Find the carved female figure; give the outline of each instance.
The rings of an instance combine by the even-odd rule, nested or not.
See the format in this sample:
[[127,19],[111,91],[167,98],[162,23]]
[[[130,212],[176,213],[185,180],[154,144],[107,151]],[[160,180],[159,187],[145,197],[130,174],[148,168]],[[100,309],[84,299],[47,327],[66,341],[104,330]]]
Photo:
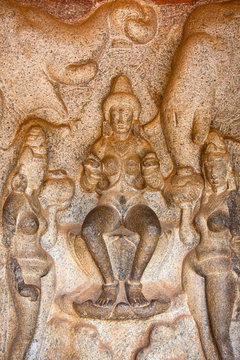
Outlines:
[[41,127],[35,126],[29,129],[26,135],[20,154],[17,165],[11,180],[11,191],[4,204],[2,212],[3,232],[3,240],[4,244],[8,249],[8,259],[7,274],[9,287],[15,313],[15,325],[13,330],[9,335],[7,348],[7,359],[23,359],[27,351],[35,331],[39,310],[41,294],[41,277],[48,273],[50,262],[45,251],[41,248],[40,241],[41,237],[47,229],[47,223],[42,213],[42,209],[38,198],[47,170],[47,155],[45,135]]
[[202,159],[205,182],[205,188],[202,197],[200,209],[195,219],[195,224],[197,229],[200,234],[200,242],[197,247],[190,252],[185,259],[183,269],[183,284],[184,288],[187,293],[189,306],[199,329],[202,344],[206,359],[211,360],[221,359],[226,360],[233,360],[234,356],[229,333],[232,315],[233,307],[236,295],[236,280],[232,270],[230,240],[232,236],[237,230],[230,216],[229,201],[236,188],[235,178],[232,169],[230,157],[227,151],[223,138],[216,132],[212,131],[208,136],[205,150]]
[[103,105],[105,120],[103,124],[103,134],[91,148],[90,154],[84,162],[84,169],[81,179],[81,185],[87,191],[96,191],[101,195],[98,204],[86,217],[82,227],[82,235],[92,256],[102,275],[104,281],[101,294],[95,304],[101,306],[111,306],[116,300],[118,288],[118,282],[114,276],[108,252],[103,238],[103,234],[111,232],[122,226],[140,236],[140,241],[136,251],[131,273],[126,286],[126,290],[129,303],[133,306],[144,306],[149,303],[142,293],[142,287],[140,280],[145,269],[152,256],[161,232],[160,224],[156,215],[146,202],[143,196],[144,189],[148,186],[153,189],[162,189],[163,182],[159,167],[159,163],[155,153],[148,142],[138,134],[140,107],[138,99],[133,95],[130,80],[125,76],[120,76],[115,79],[110,93]]

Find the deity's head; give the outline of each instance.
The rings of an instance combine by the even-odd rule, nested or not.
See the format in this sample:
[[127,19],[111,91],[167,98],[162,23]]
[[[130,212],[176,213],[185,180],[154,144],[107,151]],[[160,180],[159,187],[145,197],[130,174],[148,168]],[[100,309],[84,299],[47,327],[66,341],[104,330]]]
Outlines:
[[203,172],[205,178],[214,192],[220,192],[226,189],[232,190],[236,188],[236,184],[231,162],[231,159],[226,147],[223,137],[216,131],[211,131],[208,136],[206,143],[205,149],[202,156]]
[[129,134],[135,127],[139,126],[139,116],[141,109],[140,103],[133,93],[130,80],[127,76],[121,75],[115,78],[110,93],[104,102],[103,106],[103,110],[105,121],[110,127],[114,134],[120,135]]
[[20,154],[17,167],[17,171],[12,180],[12,187],[16,190],[22,191],[27,188],[32,191],[39,191],[42,185],[47,172],[47,156],[46,139],[45,134],[43,130],[40,126],[32,126],[26,133],[23,145]]

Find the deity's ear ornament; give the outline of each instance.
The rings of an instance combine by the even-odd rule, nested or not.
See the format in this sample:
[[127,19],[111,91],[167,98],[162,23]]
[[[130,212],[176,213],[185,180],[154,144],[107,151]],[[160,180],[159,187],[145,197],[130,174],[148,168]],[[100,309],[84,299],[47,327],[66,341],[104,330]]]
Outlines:
[[115,105],[123,104],[127,104],[132,107],[133,111],[133,132],[136,127],[136,133],[139,126],[139,121],[138,119],[140,114],[141,108],[140,102],[137,98],[133,93],[131,82],[129,78],[125,75],[120,75],[115,78],[111,87],[110,93],[103,103],[103,112],[104,116],[103,129],[103,135],[109,135],[110,131],[110,109]]

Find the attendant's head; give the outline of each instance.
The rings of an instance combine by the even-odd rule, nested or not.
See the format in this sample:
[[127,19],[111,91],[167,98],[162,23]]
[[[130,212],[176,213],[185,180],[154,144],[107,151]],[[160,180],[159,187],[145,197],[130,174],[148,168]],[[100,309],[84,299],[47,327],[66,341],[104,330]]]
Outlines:
[[230,156],[227,150],[226,145],[223,138],[219,133],[215,131],[211,131],[208,136],[202,158],[203,172],[205,179],[210,186],[213,192],[220,193],[227,189],[232,190],[236,188],[236,182],[233,170]]
[[47,172],[47,158],[46,139],[45,134],[43,130],[40,126],[33,126],[27,131],[21,151],[17,165],[17,170],[12,180],[12,188],[17,191],[25,191],[31,194],[34,192],[39,192],[40,190]]

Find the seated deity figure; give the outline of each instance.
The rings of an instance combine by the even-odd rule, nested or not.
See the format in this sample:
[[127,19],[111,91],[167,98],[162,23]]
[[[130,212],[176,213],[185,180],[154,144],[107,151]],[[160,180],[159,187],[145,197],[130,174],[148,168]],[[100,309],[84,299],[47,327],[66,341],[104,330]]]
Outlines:
[[187,256],[184,261],[183,270],[183,287],[187,294],[189,306],[198,328],[204,352],[206,359],[211,360],[219,359],[226,360],[233,360],[234,356],[229,333],[235,299],[236,299],[236,288],[237,284],[235,275],[232,268],[231,239],[238,231],[238,226],[231,215],[234,210],[232,205],[236,196],[236,182],[231,163],[230,157],[223,139],[216,131],[211,131],[208,136],[204,152],[202,156],[203,174],[205,182],[205,187],[202,196],[200,209],[195,218],[195,226],[200,235],[200,242]]
[[109,95],[104,102],[103,107],[104,118],[103,127],[103,134],[91,148],[89,155],[83,164],[83,172],[81,178],[81,185],[85,191],[97,192],[100,196],[97,206],[89,212],[83,223],[81,236],[85,241],[90,253],[101,273],[103,278],[102,292],[94,304],[98,306],[112,306],[116,300],[119,286],[118,281],[114,276],[112,266],[103,235],[123,227],[128,230],[139,235],[140,239],[136,250],[130,275],[125,284],[128,301],[131,306],[147,306],[149,302],[142,293],[142,285],[140,281],[144,271],[152,256],[157,244],[161,231],[160,223],[155,213],[148,205],[143,195],[144,190],[148,187],[155,190],[160,190],[163,186],[163,180],[156,154],[149,143],[139,134],[139,117],[141,108],[138,100],[133,93],[130,80],[127,76],[122,75],[115,78]]

